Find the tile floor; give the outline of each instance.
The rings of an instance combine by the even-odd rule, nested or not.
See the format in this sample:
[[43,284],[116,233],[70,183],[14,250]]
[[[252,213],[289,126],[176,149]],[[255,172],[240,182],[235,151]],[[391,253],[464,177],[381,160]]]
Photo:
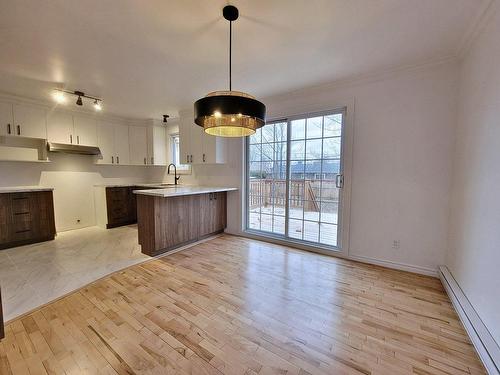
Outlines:
[[151,258],[140,252],[140,246],[137,242],[137,229],[136,225],[131,225],[107,230],[96,227],[92,227],[59,233],[55,240],[36,244],[18,247],[4,250],[0,250],[0,283],[5,319],[7,321],[83,286],[113,272],[144,261]]

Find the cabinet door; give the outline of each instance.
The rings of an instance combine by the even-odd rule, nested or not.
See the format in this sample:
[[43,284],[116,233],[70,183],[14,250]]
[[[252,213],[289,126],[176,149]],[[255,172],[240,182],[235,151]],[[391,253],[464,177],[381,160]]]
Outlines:
[[203,163],[203,143],[204,129],[201,127],[191,122],[190,130],[191,140],[190,138],[191,145],[191,149],[192,161],[190,155],[190,161],[194,164],[199,164]]
[[99,160],[98,163],[103,164],[110,164],[115,161],[114,140],[114,126],[109,124],[100,123],[98,126],[98,146],[100,150],[103,158]]
[[0,135],[14,135],[13,118],[13,108],[12,104],[8,103],[0,103]]
[[10,242],[11,215],[11,211],[10,206],[11,206],[10,199],[10,194],[3,193],[5,194],[0,194],[0,247],[1,244]]
[[213,205],[214,202],[212,192],[207,194],[201,194],[199,197],[199,205],[200,209],[199,214],[199,236],[202,237],[211,233],[214,231]]
[[150,131],[152,135],[152,138],[150,143],[152,147],[152,152],[150,152],[150,158],[151,164],[156,165],[167,165],[166,129],[162,126],[152,126]]
[[114,125],[115,151],[115,164],[121,164],[126,165],[130,164],[129,138],[129,132],[128,134],[129,127],[121,125]]
[[46,118],[46,113],[45,109],[38,107],[18,104],[14,104],[13,110],[15,129],[15,134],[25,137],[47,139]]
[[[208,164],[221,164],[226,163],[226,145],[227,139],[210,135],[204,133],[202,138],[203,144],[203,149],[202,162]],[[231,140],[236,142],[238,140]]]
[[48,114],[47,123],[47,137],[48,141],[58,143],[62,143],[67,144],[76,143],[76,140],[73,139],[73,117],[71,114],[63,112],[52,112]]
[[148,152],[147,129],[146,127],[136,126],[129,126],[130,157],[130,164],[135,165],[143,165],[147,164]]
[[76,115],[72,118],[74,118],[74,126],[73,143],[81,145],[90,146],[97,146],[97,122],[95,118],[88,117]]
[[183,164],[190,164],[191,146],[191,142],[190,125],[188,121],[187,116],[181,119],[179,126],[179,132],[180,162]]
[[213,232],[217,232],[226,229],[227,204],[226,197],[226,192],[219,192],[213,194],[213,212],[212,216],[214,221],[213,226]]

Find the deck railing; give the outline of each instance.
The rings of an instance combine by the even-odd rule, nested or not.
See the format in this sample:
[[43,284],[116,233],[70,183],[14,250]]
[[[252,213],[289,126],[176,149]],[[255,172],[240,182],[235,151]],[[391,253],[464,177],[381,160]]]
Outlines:
[[[301,207],[304,203],[304,209],[311,211],[319,211],[319,204],[320,200],[338,202],[338,189],[336,189],[335,180],[325,179],[321,180],[290,180],[290,207]],[[250,179],[249,196],[249,204],[251,208],[273,204],[276,206],[285,206],[286,202],[286,180],[282,179]]]

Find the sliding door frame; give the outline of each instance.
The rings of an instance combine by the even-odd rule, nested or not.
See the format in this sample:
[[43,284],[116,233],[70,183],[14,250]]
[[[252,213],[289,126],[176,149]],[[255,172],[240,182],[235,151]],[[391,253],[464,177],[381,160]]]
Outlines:
[[287,116],[278,116],[268,120],[267,124],[287,122],[287,161],[286,180],[290,182],[291,170],[290,156],[291,150],[291,122],[298,119],[339,113],[343,114],[341,145],[341,155],[340,172],[343,176],[344,182],[340,196],[338,211],[338,219],[337,246],[331,246],[295,239],[289,237],[289,183],[286,184],[285,225],[285,235],[278,234],[256,230],[249,228],[249,172],[250,164],[248,159],[249,155],[249,141],[248,136],[244,143],[244,189],[242,230],[244,235],[253,238],[271,242],[294,246],[305,250],[344,257],[349,255],[349,238],[350,216],[351,186],[352,154],[354,114],[354,100],[348,100],[346,104],[334,107],[334,109],[317,111],[307,111]]

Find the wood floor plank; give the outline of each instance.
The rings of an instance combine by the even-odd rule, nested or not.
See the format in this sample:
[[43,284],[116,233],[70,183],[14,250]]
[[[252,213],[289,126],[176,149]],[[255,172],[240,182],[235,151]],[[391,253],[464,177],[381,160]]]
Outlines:
[[486,373],[459,319],[438,279],[300,251],[277,245],[225,235],[180,252],[122,270],[8,324],[5,338],[0,344],[0,374],[168,374],[261,375],[272,374],[303,375],[352,374],[361,375],[398,374],[469,375]]

